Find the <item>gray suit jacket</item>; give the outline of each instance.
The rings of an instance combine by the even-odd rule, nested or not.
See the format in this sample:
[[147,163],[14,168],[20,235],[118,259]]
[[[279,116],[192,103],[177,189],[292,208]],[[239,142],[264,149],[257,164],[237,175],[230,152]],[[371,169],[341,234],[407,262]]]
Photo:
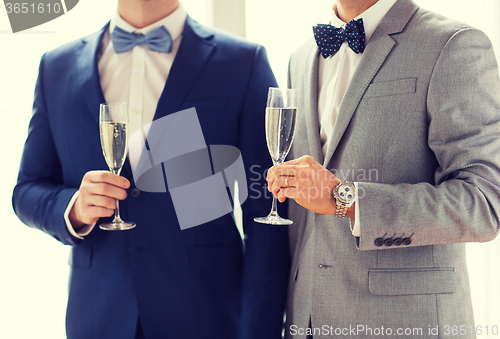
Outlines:
[[311,319],[316,338],[359,338],[399,336],[434,338],[437,326],[440,336],[474,338],[473,319],[465,257],[465,242],[487,242],[498,234],[500,207],[500,84],[497,65],[491,44],[483,33],[464,24],[452,21],[420,8],[410,0],[399,0],[388,13],[371,38],[342,102],[333,135],[329,141],[329,152],[324,159],[321,148],[317,115],[318,50],[313,39],[301,47],[291,57],[289,68],[289,85],[302,93],[295,138],[291,153],[292,159],[309,154],[342,179],[359,182],[361,235],[358,245],[351,233],[348,220],[313,213],[290,201],[289,216],[295,222],[290,228],[293,256],[287,316],[287,338],[301,338]]

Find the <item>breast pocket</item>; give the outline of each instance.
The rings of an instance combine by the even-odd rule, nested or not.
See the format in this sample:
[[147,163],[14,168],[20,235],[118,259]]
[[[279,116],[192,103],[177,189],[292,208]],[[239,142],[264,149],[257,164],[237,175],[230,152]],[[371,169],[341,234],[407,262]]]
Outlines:
[[417,84],[417,78],[409,78],[403,79],[381,82],[375,83],[370,84],[366,92],[365,93],[364,98],[372,98],[392,96],[414,93],[416,92]]

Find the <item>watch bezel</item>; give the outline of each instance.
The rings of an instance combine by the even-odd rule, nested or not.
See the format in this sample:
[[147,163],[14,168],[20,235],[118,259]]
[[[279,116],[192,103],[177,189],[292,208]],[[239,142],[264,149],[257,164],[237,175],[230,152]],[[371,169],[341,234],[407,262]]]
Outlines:
[[[344,204],[345,205],[351,205],[355,200],[357,195],[355,183],[347,181],[343,181],[337,185],[334,189],[333,192],[334,196],[337,201],[337,203],[340,202]],[[351,192],[352,198],[349,198],[341,196],[339,192],[341,188],[341,187],[346,186],[348,187],[353,191]]]

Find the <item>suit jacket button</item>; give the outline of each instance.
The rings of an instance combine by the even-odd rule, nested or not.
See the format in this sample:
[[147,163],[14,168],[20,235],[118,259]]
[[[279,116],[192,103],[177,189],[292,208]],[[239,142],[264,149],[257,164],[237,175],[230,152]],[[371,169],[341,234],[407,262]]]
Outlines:
[[411,238],[404,238],[402,244],[407,246],[411,244]]
[[395,241],[391,238],[388,238],[384,240],[384,245],[388,247],[392,246],[394,242]]
[[374,246],[381,247],[384,243],[384,239],[382,238],[377,238],[374,243],[376,245]]
[[130,194],[133,198],[138,198],[140,195],[141,194],[139,189],[138,189],[134,187],[134,188],[131,189]]
[[403,243],[403,239],[401,238],[395,238],[393,244],[393,245],[398,246],[399,246]]

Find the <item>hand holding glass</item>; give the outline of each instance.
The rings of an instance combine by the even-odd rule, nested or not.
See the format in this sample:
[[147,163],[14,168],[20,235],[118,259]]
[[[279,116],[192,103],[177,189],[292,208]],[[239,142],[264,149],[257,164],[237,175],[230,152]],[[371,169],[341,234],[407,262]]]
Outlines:
[[[294,136],[296,123],[297,105],[297,90],[291,89],[269,88],[265,121],[266,137],[269,152],[275,165],[282,163],[285,159],[291,147]],[[294,222],[280,217],[277,212],[277,199],[273,196],[272,208],[270,214],[265,217],[254,218],[255,222],[279,225],[289,225]]]
[[[110,104],[100,104],[100,137],[102,150],[107,164],[112,173],[119,175],[126,158],[128,141],[127,143],[128,112],[126,103],[114,103]],[[120,218],[119,211],[119,200],[115,201],[115,215],[113,220],[109,223],[101,224],[99,227],[104,230],[126,230],[136,227],[135,223],[125,222]]]

